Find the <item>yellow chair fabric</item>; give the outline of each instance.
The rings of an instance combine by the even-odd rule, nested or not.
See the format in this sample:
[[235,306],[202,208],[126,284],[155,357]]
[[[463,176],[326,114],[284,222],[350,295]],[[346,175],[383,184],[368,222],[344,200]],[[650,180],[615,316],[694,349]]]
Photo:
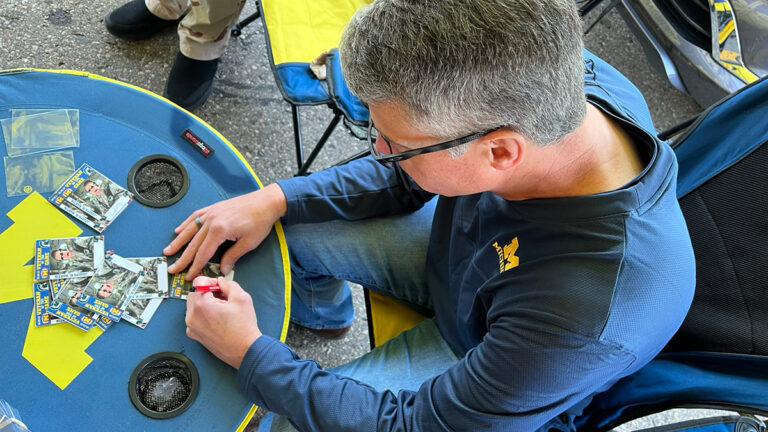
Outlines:
[[354,13],[359,7],[369,4],[373,0],[261,0],[263,17],[269,37],[270,50],[272,54],[275,65],[292,62],[311,63],[319,54],[338,46],[344,27]]
[[369,329],[372,333],[371,340],[372,347],[381,345],[388,340],[396,336],[402,332],[411,328],[425,319],[426,317],[391,298],[369,290],[368,293],[368,309]]

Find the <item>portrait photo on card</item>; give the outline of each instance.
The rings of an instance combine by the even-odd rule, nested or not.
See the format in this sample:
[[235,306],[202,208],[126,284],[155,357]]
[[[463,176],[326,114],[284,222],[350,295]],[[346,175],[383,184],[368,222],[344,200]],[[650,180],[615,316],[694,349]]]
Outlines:
[[140,283],[144,275],[144,269],[139,265],[112,253],[108,253],[88,284],[82,296],[77,301],[78,305],[116,321],[120,319],[126,304]]
[[87,237],[77,237],[36,240],[35,249],[35,270],[34,279],[40,281],[44,280],[92,276],[103,259],[104,253],[104,242],[102,236],[89,236]]
[[143,267],[145,272],[144,277],[131,298],[133,300],[143,299],[164,298],[168,296],[168,284],[167,261],[165,257],[145,257],[143,258],[127,258],[128,260],[137,264]]
[[94,169],[84,168],[84,173],[88,174],[84,181],[76,188],[71,198],[82,203],[91,209],[98,215],[100,219],[110,220],[114,219],[116,208],[120,207],[124,207],[131,198],[131,193],[126,189],[120,186],[103,175]]

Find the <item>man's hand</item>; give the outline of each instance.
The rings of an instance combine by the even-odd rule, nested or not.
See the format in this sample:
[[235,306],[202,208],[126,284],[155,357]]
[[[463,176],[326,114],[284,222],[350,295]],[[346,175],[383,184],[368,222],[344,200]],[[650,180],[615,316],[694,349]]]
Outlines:
[[185,278],[190,280],[197,276],[203,267],[214,254],[219,246],[228,239],[236,243],[223,254],[220,267],[223,274],[228,274],[232,269],[236,260],[249,251],[256,248],[268,235],[273,225],[286,211],[286,202],[284,194],[278,185],[272,184],[260,190],[211,205],[194,212],[173,231],[178,235],[162,252],[166,255],[173,255],[188,243],[186,250],[174,264],[168,267],[168,272],[173,274],[182,271],[192,263]]
[[221,296],[216,298],[211,292],[198,293],[190,292],[187,298],[186,324],[187,328],[186,332],[189,337],[198,341],[220,359],[233,367],[238,369],[246,352],[252,344],[261,334],[257,324],[257,319],[250,294],[244,291],[237,282],[227,281],[223,278],[214,279],[201,276],[194,280],[194,285],[219,285]]

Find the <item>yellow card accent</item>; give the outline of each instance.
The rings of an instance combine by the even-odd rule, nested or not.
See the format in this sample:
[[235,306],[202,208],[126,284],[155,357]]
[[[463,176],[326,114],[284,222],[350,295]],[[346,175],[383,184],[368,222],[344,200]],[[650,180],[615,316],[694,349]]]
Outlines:
[[60,324],[43,327],[34,327],[34,312],[31,316],[23,349],[22,356],[63,391],[88,365],[93,360],[84,350],[104,332],[96,326],[87,332],[68,324]]
[[15,301],[32,297],[33,278],[34,274],[32,265],[26,266],[27,262],[34,257],[34,241],[38,239],[76,236],[83,232],[80,228],[39,194],[35,192],[27,197],[6,214],[14,223],[0,234],[0,274],[3,280],[0,286],[0,304]]
[[270,50],[275,64],[290,62],[310,63],[322,53],[338,46],[342,32],[350,18],[359,7],[369,4],[373,0],[262,0],[261,3],[265,22],[269,37]]

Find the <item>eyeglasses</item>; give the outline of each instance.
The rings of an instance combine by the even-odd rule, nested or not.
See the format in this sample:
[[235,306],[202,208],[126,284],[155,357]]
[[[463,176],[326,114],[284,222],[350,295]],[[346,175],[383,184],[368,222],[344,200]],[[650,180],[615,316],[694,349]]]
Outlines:
[[[391,168],[398,162],[423,154],[444,150],[462,145],[470,142],[501,128],[496,128],[483,132],[476,133],[452,140],[420,148],[412,149],[400,152],[394,153],[392,147],[390,140],[378,131],[372,121],[369,118],[368,139],[371,154],[376,161],[385,166]],[[389,154],[382,154],[376,150],[376,141],[379,136],[384,140],[389,150]]]

